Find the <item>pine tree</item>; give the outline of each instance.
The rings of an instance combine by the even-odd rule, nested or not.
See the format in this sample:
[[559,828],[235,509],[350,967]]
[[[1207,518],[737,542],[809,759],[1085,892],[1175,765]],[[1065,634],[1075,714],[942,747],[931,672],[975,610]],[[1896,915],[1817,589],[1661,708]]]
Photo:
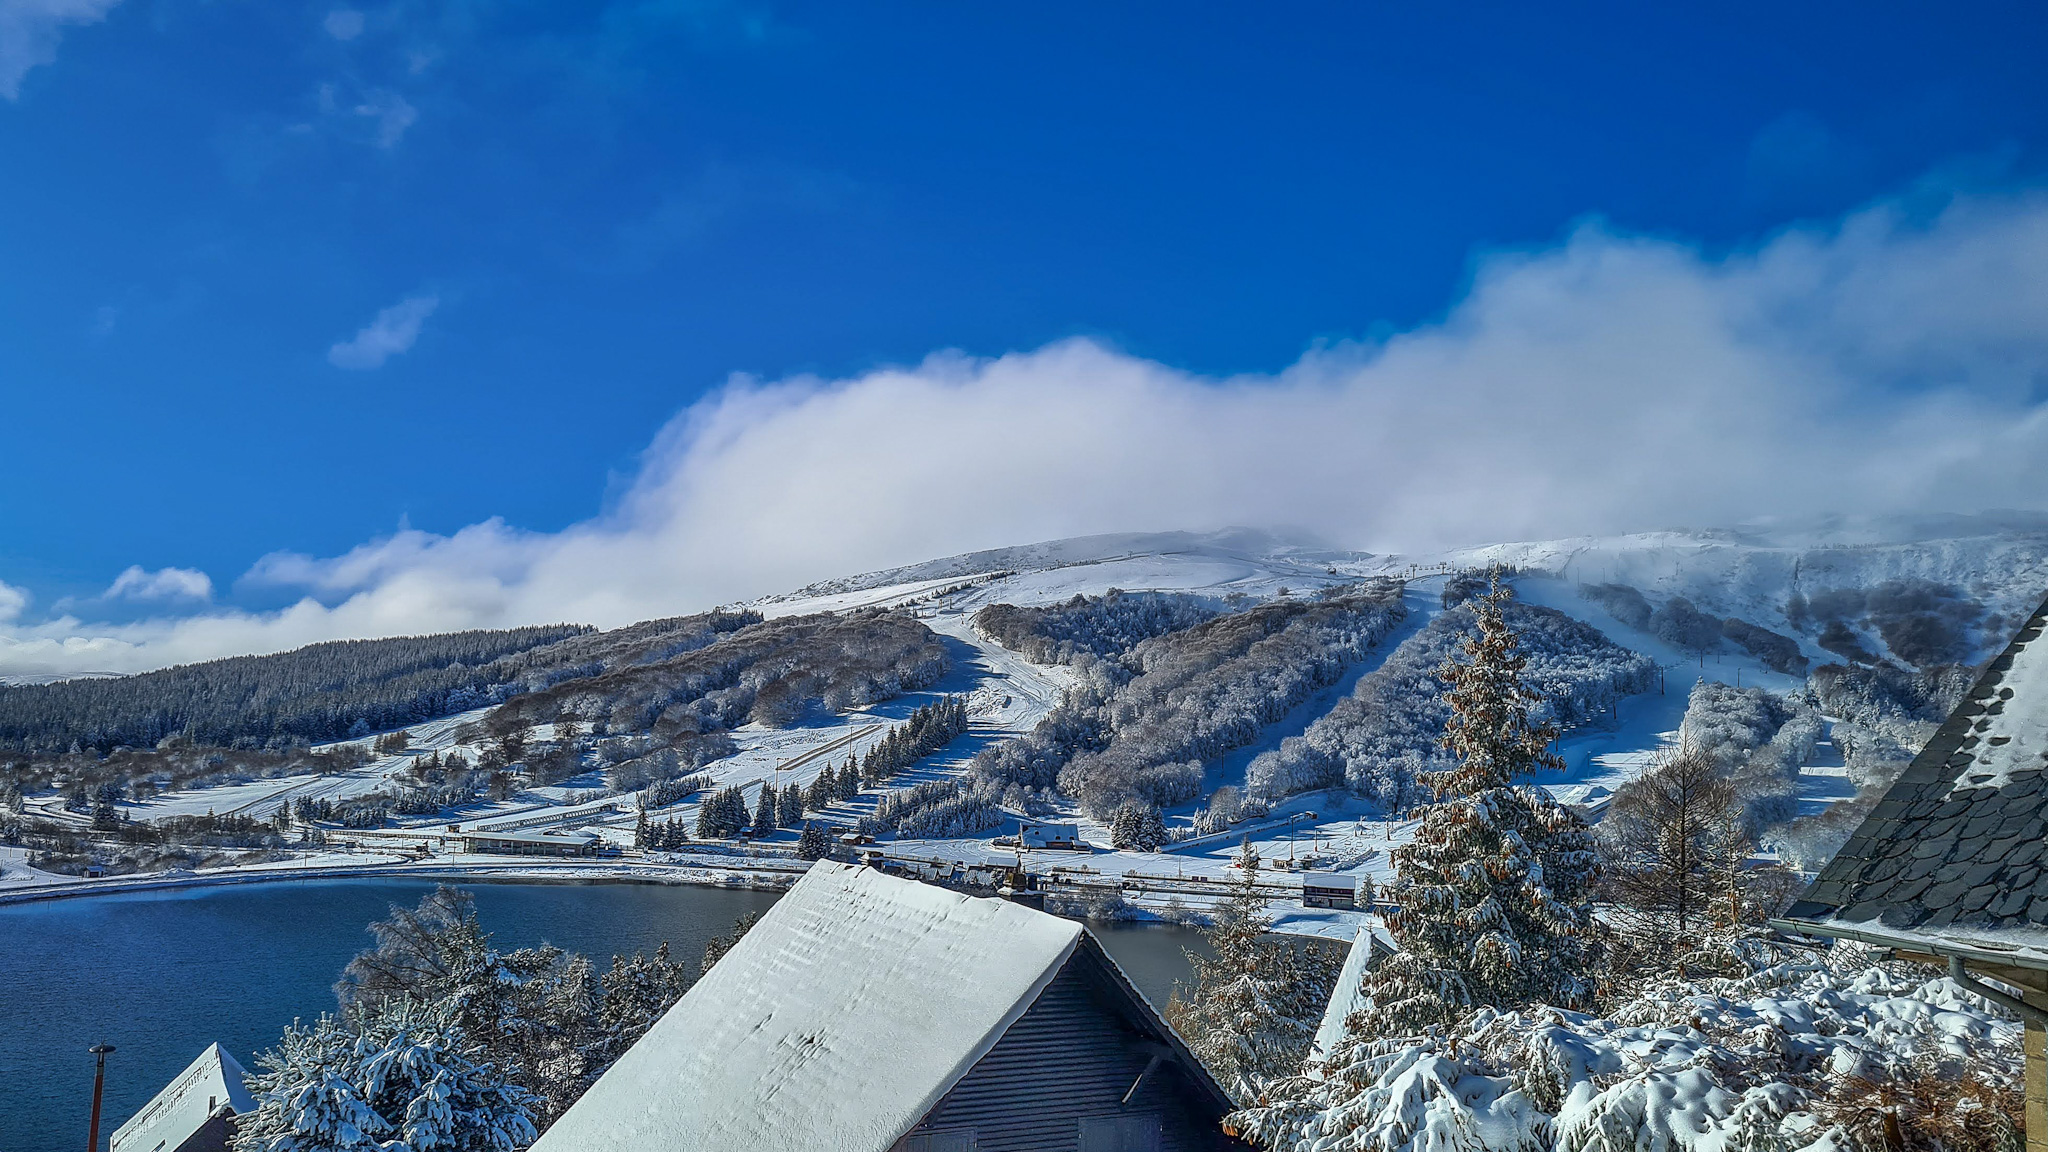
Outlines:
[[1155,851],[1167,841],[1167,833],[1160,810],[1153,805],[1139,801],[1127,801],[1114,812],[1108,827],[1112,843],[1116,848],[1147,852]]
[[802,787],[794,781],[784,787],[777,801],[776,820],[777,826],[781,828],[793,827],[801,821],[805,807]]
[[761,786],[753,819],[754,833],[758,836],[764,836],[774,831],[777,826],[777,797],[772,786],[765,783]]
[[842,801],[853,801],[859,794],[860,782],[854,759],[850,756],[834,780],[836,798]]
[[240,1152],[349,1152],[404,1148],[416,1152],[512,1152],[534,1141],[540,1100],[488,1060],[441,1008],[407,998],[386,1003],[352,1035],[335,1016],[324,1016],[310,1028],[293,1024],[277,1047],[262,1055],[248,1085],[257,1107],[236,1119],[235,1148]]
[[813,861],[825,858],[830,854],[830,841],[824,830],[814,823],[806,823],[800,835],[797,847],[797,857],[802,860]]
[[1479,1005],[1509,1008],[1540,1002],[1567,1008],[1582,1007],[1591,993],[1597,931],[1590,905],[1597,864],[1586,824],[1539,787],[1517,784],[1519,778],[1538,769],[1563,767],[1548,748],[1556,729],[1532,721],[1531,710],[1542,697],[1524,684],[1517,638],[1503,611],[1512,594],[1495,573],[1488,594],[1475,600],[1478,634],[1464,645],[1466,661],[1448,660],[1438,674],[1449,686],[1450,716],[1443,741],[1456,766],[1423,779],[1438,798],[1426,811],[1415,840],[1393,852],[1396,875],[1387,923],[1402,951],[1374,969],[1365,984],[1370,1006],[1356,1023],[1366,1036],[1411,1034],[1431,1025],[1448,1024]]
[[599,981],[598,1028],[603,1040],[598,1062],[605,1065],[619,1057],[676,1003],[692,984],[692,975],[684,965],[671,959],[668,942],[661,943],[651,958],[638,952],[628,960],[614,956],[612,966]]
[[806,811],[823,812],[833,801],[836,791],[832,770],[828,767],[813,780],[804,793],[804,806]]
[[[1241,1105],[1258,1101],[1266,1084],[1298,1071],[1308,1051],[1309,1042],[1337,973],[1319,954],[1305,955],[1268,937],[1273,922],[1266,912],[1266,898],[1257,888],[1259,857],[1247,843],[1239,856],[1240,878],[1229,897],[1217,906],[1212,924],[1204,933],[1211,955],[1186,951],[1198,984],[1186,1001],[1176,992],[1167,1007],[1167,1018],[1188,1042],[1195,1055]],[[1292,986],[1305,977],[1317,986],[1300,991]]]

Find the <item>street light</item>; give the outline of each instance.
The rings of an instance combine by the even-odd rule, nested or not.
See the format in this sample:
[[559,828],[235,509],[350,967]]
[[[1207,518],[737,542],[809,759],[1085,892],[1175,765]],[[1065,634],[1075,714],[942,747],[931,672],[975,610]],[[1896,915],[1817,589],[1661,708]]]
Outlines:
[[98,1152],[101,1105],[104,1080],[104,1070],[106,1054],[116,1051],[115,1047],[101,1042],[87,1050],[96,1056],[96,1069],[87,1152]]

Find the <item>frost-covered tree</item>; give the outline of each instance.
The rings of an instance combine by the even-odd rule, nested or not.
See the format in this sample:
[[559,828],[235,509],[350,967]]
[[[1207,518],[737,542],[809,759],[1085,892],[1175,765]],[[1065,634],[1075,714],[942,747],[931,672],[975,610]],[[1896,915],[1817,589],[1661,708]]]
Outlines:
[[622,1054],[675,1004],[693,983],[693,976],[686,965],[671,959],[668,942],[661,943],[651,957],[639,952],[628,958],[614,956],[612,966],[599,981],[598,1030],[603,1039],[602,1062],[608,1063]]
[[760,789],[753,818],[753,828],[756,835],[764,835],[775,830],[778,826],[777,817],[777,796],[772,786],[763,783]]
[[742,939],[750,929],[758,923],[761,917],[760,912],[750,912],[738,917],[731,932],[712,937],[706,944],[700,967],[700,974],[708,974],[712,967]]
[[806,823],[799,837],[797,848],[797,857],[802,860],[812,861],[825,858],[830,854],[831,846],[829,838],[824,830],[814,823]]
[[292,1025],[277,1047],[263,1054],[247,1085],[257,1107],[236,1119],[235,1149],[242,1152],[513,1152],[533,1142],[539,1101],[466,1037],[445,1008],[403,998],[385,1001],[352,1032],[337,1016],[324,1016],[312,1026]]
[[1139,801],[1128,801],[1117,808],[1109,821],[1109,832],[1112,843],[1116,848],[1148,852],[1158,850],[1166,841],[1167,835],[1161,812],[1156,806]]
[[1186,1000],[1176,993],[1167,1006],[1167,1017],[1204,1065],[1241,1105],[1258,1101],[1266,1084],[1299,1071],[1341,963],[1318,943],[1293,944],[1271,938],[1265,896],[1257,888],[1259,858],[1247,845],[1239,857],[1240,876],[1229,897],[1219,904],[1205,935],[1210,955],[1187,951],[1197,983]]
[[1618,922],[1640,944],[1652,947],[1694,943],[1712,921],[1732,922],[1739,910],[1738,883],[1751,846],[1742,827],[1741,812],[1734,786],[1709,754],[1696,749],[1670,758],[1617,792],[1600,827],[1599,840],[1605,862],[1603,886],[1613,902]]
[[783,788],[777,799],[776,812],[776,825],[781,828],[793,827],[801,821],[805,808],[803,790],[800,784],[793,782]]
[[1488,594],[1474,600],[1478,633],[1464,644],[1465,660],[1447,660],[1438,673],[1447,684],[1451,711],[1442,742],[1456,764],[1423,780],[1438,798],[1426,811],[1415,839],[1393,852],[1396,875],[1387,923],[1402,951],[1371,972],[1365,985],[1369,1004],[1357,1026],[1368,1035],[1401,1035],[1450,1022],[1479,1006],[1510,1007],[1540,1002],[1562,1007],[1581,1007],[1591,993],[1596,927],[1590,904],[1598,861],[1585,823],[1539,788],[1518,782],[1533,771],[1563,767],[1548,747],[1556,731],[1530,717],[1541,696],[1524,682],[1517,637],[1503,614],[1513,592],[1495,579]]

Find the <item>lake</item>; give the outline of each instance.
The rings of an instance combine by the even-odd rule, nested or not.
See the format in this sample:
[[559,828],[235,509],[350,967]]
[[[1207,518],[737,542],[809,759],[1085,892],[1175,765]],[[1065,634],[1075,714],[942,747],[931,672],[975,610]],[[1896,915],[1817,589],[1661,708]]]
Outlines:
[[[0,1152],[39,1152],[83,1144],[89,1117],[94,1060],[85,1049],[102,1040],[118,1048],[109,1058],[101,1141],[130,1117],[210,1042],[217,1042],[253,1071],[256,1053],[274,1044],[287,1023],[335,1009],[332,985],[351,956],[371,943],[365,927],[395,905],[413,905],[435,885],[429,880],[344,879],[270,883],[79,898],[0,908]],[[692,961],[740,916],[770,908],[778,893],[646,884],[555,884],[462,883],[475,897],[479,919],[501,948],[548,942],[590,955],[601,973],[613,955],[670,944],[673,955]],[[1162,1007],[1175,981],[1189,978],[1182,949],[1200,938],[1193,931],[1159,924],[1098,928],[1107,949],[1153,1002]]]

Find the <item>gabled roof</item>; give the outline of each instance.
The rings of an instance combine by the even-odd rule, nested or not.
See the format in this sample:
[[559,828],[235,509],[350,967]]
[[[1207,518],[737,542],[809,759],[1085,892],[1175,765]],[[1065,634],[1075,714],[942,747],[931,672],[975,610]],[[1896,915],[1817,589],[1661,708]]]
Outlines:
[[110,1152],[173,1152],[224,1107],[243,1115],[256,1107],[244,1085],[244,1068],[216,1043],[210,1045],[142,1109],[119,1128],[111,1137]]
[[2048,603],[2043,603],[1982,677],[1780,924],[1786,928],[2025,967],[2048,968],[2048,753],[2048,640]]
[[1027,1009],[1072,956],[1083,934],[1079,925],[1002,900],[975,898],[867,869],[821,861],[534,1145],[533,1152],[682,1149],[728,1149],[853,1152],[888,1149],[956,1084]]
[[1371,925],[1360,927],[1340,971],[1311,1047],[1311,1059],[1326,1059],[1344,1035],[1346,1018],[1363,1005],[1362,986],[1365,975],[1382,958],[1396,952],[1395,945],[1382,941]]

